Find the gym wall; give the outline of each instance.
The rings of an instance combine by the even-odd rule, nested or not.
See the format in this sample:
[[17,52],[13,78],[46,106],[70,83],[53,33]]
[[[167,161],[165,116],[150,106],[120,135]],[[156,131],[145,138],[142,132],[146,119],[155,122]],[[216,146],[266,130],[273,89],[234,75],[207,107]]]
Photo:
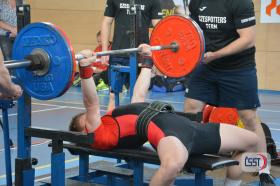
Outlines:
[[[43,21],[51,22],[62,28],[67,34],[70,39],[75,50],[76,51],[87,48],[95,49],[96,43],[96,34],[98,30],[100,30],[101,23],[106,0],[79,0],[81,1],[73,0],[26,0],[27,3],[31,5],[31,14],[32,22]],[[259,89],[276,90],[280,91],[280,75],[279,71],[280,67],[280,39],[279,35],[280,27],[280,23],[276,24],[260,24],[260,0],[254,0],[257,20],[257,36],[256,43],[257,51],[256,58],[259,82]]]
[[[280,23],[276,24],[268,24],[260,23],[260,16],[261,0],[254,0],[256,17],[257,19],[257,30],[256,47],[257,51],[256,56],[257,68],[258,72],[259,86],[260,89],[276,90],[280,91],[280,44],[279,46],[280,40],[279,34],[280,30]],[[279,18],[280,20],[280,15]]]

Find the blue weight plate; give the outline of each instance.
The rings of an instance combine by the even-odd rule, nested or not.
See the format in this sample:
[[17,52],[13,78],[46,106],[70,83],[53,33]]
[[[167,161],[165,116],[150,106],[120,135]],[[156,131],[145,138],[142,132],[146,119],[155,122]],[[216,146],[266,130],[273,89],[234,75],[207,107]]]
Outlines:
[[49,23],[32,23],[23,28],[17,36],[13,48],[13,59],[18,60],[22,60],[33,51],[38,49],[42,50],[48,54],[50,59],[49,69],[46,75],[41,76],[37,75],[32,72],[25,69],[17,69],[16,72],[17,79],[21,82],[22,87],[27,94],[34,98],[41,100],[47,100],[55,98],[60,96],[69,88],[72,83],[74,75],[75,66],[74,55],[71,45],[65,34],[59,29],[55,26]]

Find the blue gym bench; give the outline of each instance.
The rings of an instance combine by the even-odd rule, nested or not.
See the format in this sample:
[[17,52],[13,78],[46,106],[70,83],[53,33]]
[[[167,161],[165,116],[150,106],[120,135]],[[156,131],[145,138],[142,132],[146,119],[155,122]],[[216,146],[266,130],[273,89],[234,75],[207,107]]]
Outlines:
[[[32,127],[34,128],[26,128],[25,132],[27,136],[38,137],[52,139],[52,143],[48,145],[52,147],[51,160],[51,180],[43,181],[35,185],[53,185],[57,186],[66,185],[93,184],[114,185],[124,186],[128,185],[141,186],[148,185],[148,182],[144,180],[144,163],[159,165],[160,161],[155,151],[148,147],[142,147],[138,149],[117,149],[106,151],[94,149],[85,144],[90,144],[92,141],[94,133],[86,135],[78,132],[59,131],[51,129]],[[205,154],[203,155],[199,155],[191,156],[188,161],[183,170],[194,174],[194,178],[188,178],[178,179],[175,181],[175,185],[213,186],[213,179],[205,176],[207,170],[214,170],[225,167],[236,165],[238,165],[238,161],[225,157],[215,155]],[[79,155],[79,175],[77,176],[65,179],[65,154],[62,149],[68,149],[72,155]],[[118,163],[111,165],[104,164],[94,167],[90,170],[89,155],[99,156],[109,158],[125,160],[125,163]],[[63,143],[63,141],[79,142],[84,144],[67,143]],[[25,173],[23,169],[21,173]]]
[[[97,150],[87,146],[78,146],[74,144],[63,144],[63,148],[67,149],[74,155],[79,155],[79,175],[69,179],[75,180],[80,182],[95,183],[109,185],[130,185],[139,186],[148,185],[148,182],[145,182],[144,177],[144,163],[159,165],[160,161],[155,151],[147,147],[143,147],[139,149],[117,149],[109,151],[105,151]],[[194,173],[194,179],[192,178],[178,179],[175,181],[175,185],[185,185],[192,186],[190,185],[203,186],[213,186],[213,179],[205,176],[206,170],[213,170],[225,167],[235,165],[239,165],[237,161],[229,158],[213,155],[208,155],[203,155],[191,156],[188,161],[183,170],[189,172]],[[125,160],[126,163],[121,163],[110,166],[111,165],[98,166],[91,171],[89,171],[89,155],[100,156],[110,158],[120,159]]]
[[[106,151],[94,149],[89,146],[93,141],[93,134],[86,135],[78,132],[63,131],[59,131],[52,129],[33,127],[25,128],[25,135],[31,137],[37,137],[51,139],[52,143],[48,146],[52,146],[51,161],[51,180],[40,183],[43,185],[68,185],[91,184],[96,183],[98,184],[120,186],[130,185],[139,186],[148,185],[148,182],[144,180],[144,163],[159,165],[160,161],[156,153],[153,149],[146,147],[142,147],[139,149],[117,149]],[[238,165],[238,161],[225,157],[214,155],[208,155],[199,155],[191,156],[188,161],[183,170],[194,174],[194,177],[177,179],[175,182],[176,185],[180,185],[213,186],[213,179],[205,175],[206,171],[213,170],[234,165]],[[79,175],[71,178],[65,179],[65,162],[65,156],[63,149],[69,150],[71,154],[79,156]],[[94,166],[91,170],[90,167],[89,156],[91,155],[116,159],[125,161],[111,165]],[[182,115],[192,117],[189,119],[197,120],[202,117],[195,115],[191,115],[184,113],[177,113]],[[72,142],[70,143],[63,143],[65,142]]]

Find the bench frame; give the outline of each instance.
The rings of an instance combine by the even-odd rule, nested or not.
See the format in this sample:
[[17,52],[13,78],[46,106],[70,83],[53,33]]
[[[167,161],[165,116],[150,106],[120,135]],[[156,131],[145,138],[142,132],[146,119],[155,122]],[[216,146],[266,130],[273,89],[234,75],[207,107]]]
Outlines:
[[[82,182],[96,183],[108,185],[131,185],[131,176],[122,176],[122,180],[115,178],[120,176],[113,175],[110,171],[98,170],[90,172],[89,169],[89,155],[100,156],[109,158],[120,159],[125,160],[126,163],[122,164],[117,164],[113,166],[131,169],[133,172],[133,186],[139,186],[148,185],[148,183],[144,181],[144,163],[159,165],[160,161],[155,151],[154,151],[149,148],[143,147],[140,149],[119,149],[108,151],[104,151],[93,149],[90,147],[86,147],[78,146],[74,144],[63,144],[63,148],[67,149],[74,155],[79,155],[79,175],[71,178]],[[218,156],[210,155],[200,155],[191,157],[186,165],[183,170],[194,173],[194,179],[192,178],[176,179],[175,184],[179,185],[212,186],[213,184],[213,179],[206,176],[206,171],[234,165],[239,165],[237,161],[227,158]],[[209,164],[205,164],[205,162],[209,162]],[[205,160],[204,162],[200,160]]]

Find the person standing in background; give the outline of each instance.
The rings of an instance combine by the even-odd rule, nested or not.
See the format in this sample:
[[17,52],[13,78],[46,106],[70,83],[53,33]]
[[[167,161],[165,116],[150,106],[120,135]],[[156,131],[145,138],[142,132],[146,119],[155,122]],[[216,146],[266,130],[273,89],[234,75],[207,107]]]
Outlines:
[[17,34],[17,25],[16,6],[16,0],[0,0],[0,46],[2,50],[4,58],[4,60],[9,60],[11,59],[12,49],[13,42]]
[[[253,1],[249,0],[191,0],[189,4],[190,17],[196,21],[202,29],[204,34],[206,49],[203,62],[192,73],[185,101],[184,111],[188,113],[194,113],[201,112],[205,105],[208,104],[217,106],[237,108],[238,114],[246,129],[255,133],[259,138],[257,146],[257,152],[266,156],[266,142],[264,132],[261,125],[260,120],[257,115],[257,109],[260,105],[258,94],[258,84],[255,57],[256,21]],[[268,166],[260,170],[259,169],[260,186],[271,186],[275,185]],[[231,182],[231,185],[238,185],[242,182],[236,178],[232,180],[226,180],[226,184]],[[227,168],[233,173],[236,166]],[[234,173],[229,177],[234,178]]]
[[[135,39],[130,36],[135,36],[135,33],[131,33],[132,30],[131,25],[132,12],[131,7],[133,0],[107,0],[105,9],[104,16],[101,27],[101,32],[102,50],[104,51],[108,50],[109,41],[111,32],[112,23],[115,21],[114,28],[114,35],[113,39],[112,50],[128,48],[131,48],[131,39]],[[137,23],[142,26],[136,31],[138,32],[135,45],[137,46],[142,43],[149,43],[149,28],[151,24],[154,26],[157,24],[162,17],[162,13],[160,4],[159,0],[152,0],[148,1],[140,0],[134,0],[134,6],[140,9],[141,15],[141,23]],[[115,55],[110,57],[109,65],[122,65],[129,66],[129,55]],[[108,109],[109,110],[115,106],[115,101],[114,93],[110,91],[110,98],[109,102]],[[108,61],[108,56],[102,57],[102,61]],[[128,84],[129,79],[128,76],[125,80],[125,84]]]

